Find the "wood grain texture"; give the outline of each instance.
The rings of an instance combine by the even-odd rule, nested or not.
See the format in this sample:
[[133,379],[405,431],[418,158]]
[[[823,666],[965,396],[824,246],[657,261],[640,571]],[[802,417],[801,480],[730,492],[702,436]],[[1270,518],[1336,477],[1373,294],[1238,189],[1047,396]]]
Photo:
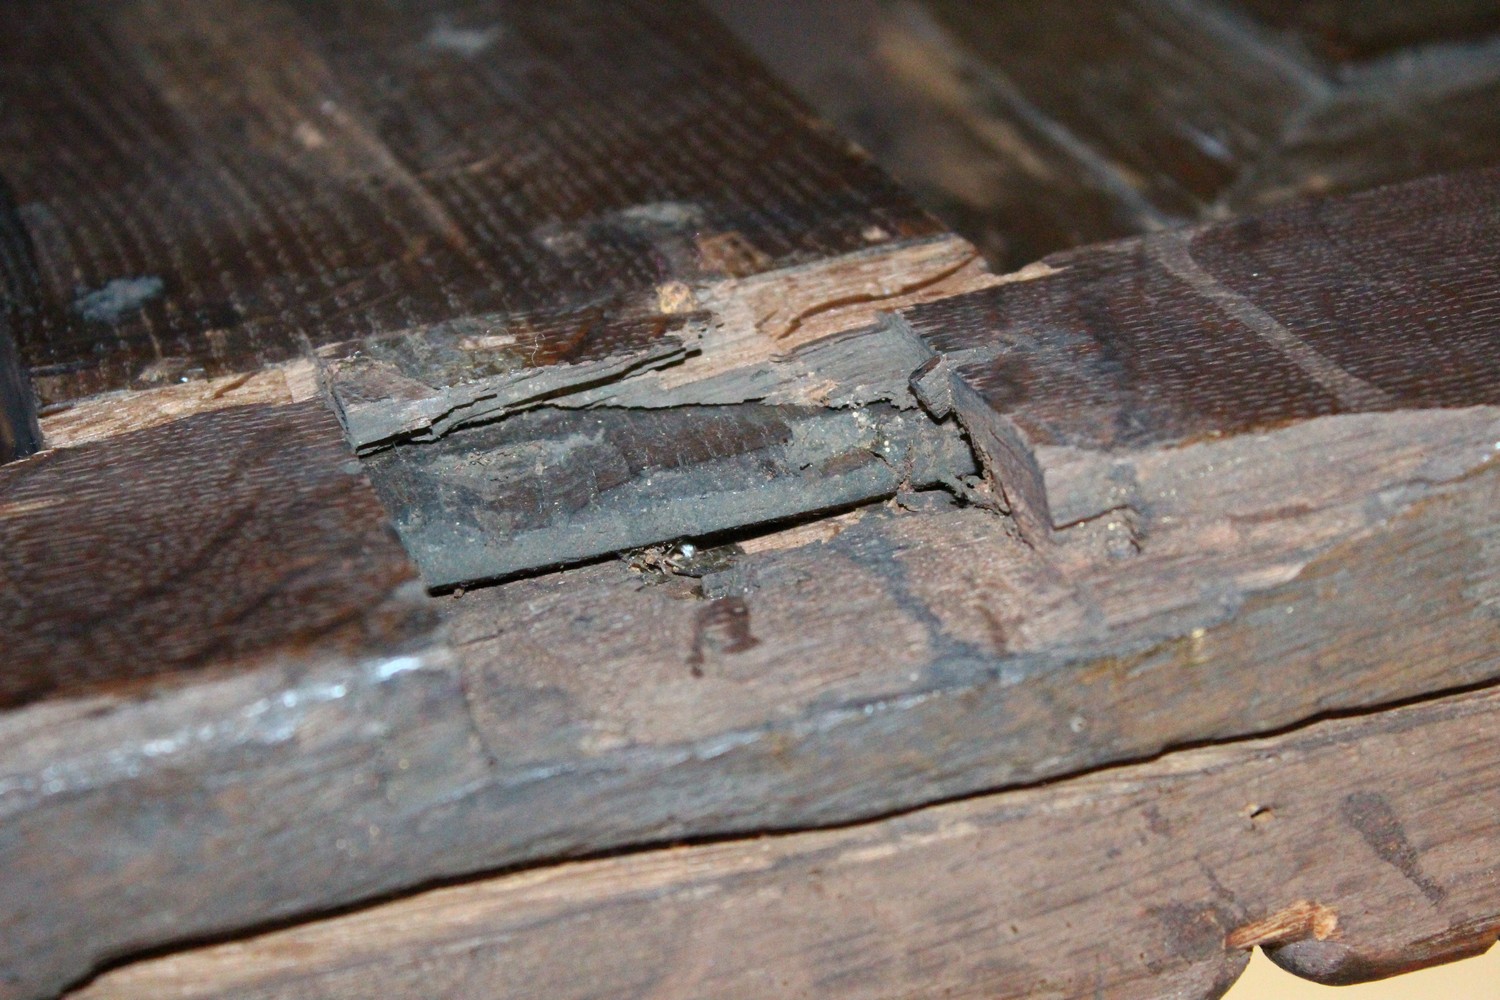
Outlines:
[[[595,312],[565,320],[567,352],[546,351],[532,323],[517,323],[499,333],[477,320],[454,321],[437,329],[364,340],[355,354],[346,356],[340,345],[323,352],[322,372],[350,441],[364,454],[405,442],[432,442],[457,429],[493,421],[540,406],[632,405],[649,407],[750,401],[760,398],[741,381],[762,368],[785,373],[787,356],[814,341],[871,325],[879,313],[988,286],[1001,279],[989,273],[977,250],[961,238],[946,234],[926,239],[900,241],[756,274],[665,282],[656,289],[654,314],[627,319]],[[702,384],[732,373],[740,379],[738,395],[720,381],[713,388]],[[805,392],[796,402],[822,403]]]
[[[0,997],[53,993],[102,956],[219,924],[278,909],[258,860],[291,818],[263,798],[246,799],[240,776],[279,754],[281,799],[303,803],[299,774],[336,775],[342,765],[315,744],[320,722],[345,698],[368,706],[390,688],[389,677],[443,657],[435,615],[379,504],[323,403],[227,407],[39,454],[0,469],[0,847]],[[258,811],[265,843],[238,841],[239,867],[220,853],[246,809]],[[236,900],[222,896],[236,869],[255,873]]]
[[[1059,417],[1079,438],[1055,447],[1040,483],[1052,508],[1039,542],[1006,476],[958,510],[946,495],[911,494],[794,537],[717,553],[706,569],[682,574],[668,561],[602,564],[439,600],[453,652],[424,638],[409,656],[376,633],[373,644],[297,652],[299,623],[338,608],[360,622],[374,600],[316,569],[367,544],[378,510],[338,465],[337,432],[316,406],[225,409],[37,457],[6,468],[25,502],[0,523],[23,541],[59,533],[64,500],[115,487],[110,456],[132,457],[132,487],[91,504],[107,524],[125,500],[143,507],[141,542],[79,541],[114,558],[130,580],[188,558],[218,533],[272,518],[246,558],[290,561],[288,589],[323,580],[300,606],[254,599],[246,615],[274,639],[255,670],[161,675],[143,697],[88,685],[0,713],[1,867],[28,877],[0,888],[10,996],[45,994],[109,959],[482,871],[682,838],[839,824],[1144,756],[1184,743],[1257,734],[1335,710],[1367,708],[1500,679],[1497,603],[1500,415],[1485,316],[1494,288],[1485,254],[1489,175],[1478,173],[1164,237],[1182,252],[1140,255],[1141,241],[1104,247],[1031,270],[957,301],[1083,304],[1097,323],[987,321],[994,342],[1062,334],[1108,341],[1113,352],[1054,353],[1108,398],[1144,387],[1184,407],[1139,407],[1139,429],[1078,408]],[[1317,340],[1318,351],[1383,395],[1381,405],[1348,404],[1320,383],[1247,383],[1240,372],[1289,354],[1261,328],[1240,354],[1216,350],[1198,316],[1232,329],[1248,304]],[[902,324],[923,331],[953,373],[998,364],[983,321],[941,328],[971,339],[946,343],[918,320],[944,303],[913,306]],[[197,454],[223,485],[201,520],[161,523],[162,503],[183,490],[180,458]],[[948,373],[949,396],[984,459],[995,460],[965,390],[992,414],[1025,413],[1026,395],[985,404],[980,387]],[[58,574],[68,607],[98,604],[94,564],[27,560],[23,570]],[[786,360],[797,384],[807,359],[863,341],[853,334],[806,344]],[[1234,424],[1234,386],[1273,391],[1266,412]],[[170,577],[144,599],[213,613],[220,599],[193,590],[169,600]],[[1162,324],[1184,310],[1181,335],[1167,342],[1118,319],[1149,314]],[[19,620],[45,639],[50,618],[23,585]],[[409,579],[382,527],[373,572]],[[55,830],[121,830],[57,848]],[[147,675],[162,662],[161,650],[124,646]],[[245,451],[275,473],[270,482],[238,471]],[[1401,337],[1426,366],[1426,379],[1410,378]],[[1129,295],[1161,286],[1163,298],[1148,310]],[[1094,263],[1117,279],[1071,284]],[[1338,251],[1373,235],[1384,252]],[[644,420],[672,421],[677,410],[640,408]],[[232,562],[212,575],[247,589]],[[1405,310],[1392,314],[1385,288],[1400,290]],[[1159,372],[1200,380],[1177,391]],[[342,503],[370,513],[351,528]],[[24,485],[52,469],[55,489]],[[316,541],[280,531],[314,525]],[[1297,294],[1314,277],[1328,295]]]
[[1235,223],[1161,234],[1048,259],[1040,277],[911,309],[901,319],[937,351],[944,371],[923,373],[923,389],[940,416],[954,409],[1031,537],[1132,502],[1128,452],[1243,434],[1335,414],[1500,404],[1500,359],[1493,320],[1500,260],[1491,250],[1500,232],[1500,171],[1491,169],[1438,177],[1348,198],[1303,203]]
[[1320,92],[1324,82],[1306,66],[1268,47],[1260,47],[1196,14],[1195,6],[1150,0],[1108,0],[1079,6],[1064,17],[1047,0],[924,0],[923,7],[950,37],[987,68],[989,91],[1019,114],[1036,114],[1056,128],[1079,138],[1098,159],[1096,167],[1114,172],[1120,189],[1133,190],[1167,217],[1192,218],[1235,175],[1241,162],[1255,158],[1279,133],[1283,119]]
[[37,282],[16,336],[44,404],[99,392],[251,370],[321,345],[460,322],[494,335],[534,333],[550,361],[573,350],[577,327],[654,312],[658,285],[673,279],[748,274],[942,230],[843,141],[816,123],[691,2],[609,4],[435,0],[392,6],[148,0],[60,5],[40,1],[8,4],[0,15],[0,72],[12,103],[0,131],[0,163],[36,252]]
[[[899,997],[1214,998],[1237,977],[1253,944],[1267,948],[1282,966],[1323,982],[1350,983],[1475,954],[1500,936],[1494,812],[1500,804],[1500,699],[1490,692],[1314,726],[1271,739],[1173,754],[1157,761],[1029,790],[972,799],[848,829],[648,852],[518,874],[436,891],[340,918],[121,968],[72,996],[118,1000],[250,999],[456,996],[597,997],[601,984],[620,997]],[[1408,780],[1415,757],[1429,780]]]
[[[888,498],[903,490],[958,480],[977,472],[971,450],[950,420],[945,428],[925,414],[908,388],[909,374],[931,353],[914,337],[874,318],[889,310],[996,284],[971,245],[951,236],[836,257],[821,263],[680,289],[684,305],[704,320],[694,352],[666,366],[600,378],[598,368],[568,363],[498,380],[481,376],[448,390],[406,379],[385,362],[362,357],[326,369],[347,432],[357,441],[377,438],[358,429],[406,427],[408,434],[366,454],[365,466],[430,587],[446,587],[499,578],[640,547],[731,532]],[[382,396],[380,382],[398,389]]]
[[1039,116],[1007,113],[1002,102],[989,93],[982,65],[945,34],[921,9],[873,0],[829,0],[817,3],[710,0],[712,8],[774,69],[822,114],[861,146],[950,225],[981,248],[998,271],[1017,268],[1057,250],[1127,235],[1155,222],[1159,214],[1139,197],[1122,197],[1117,176],[1081,167],[1066,135]]
[[51,410],[39,420],[46,447],[59,449],[106,440],[117,435],[145,430],[198,414],[235,407],[280,406],[320,399],[316,368],[310,361],[296,361],[266,367],[260,371],[185,382],[142,391],[123,391],[107,393]]
[[[334,907],[475,871],[677,839],[835,824],[1155,753],[1169,745],[1269,731],[1327,711],[1377,705],[1500,678],[1500,547],[1494,534],[1500,484],[1494,465],[1434,490],[1465,416],[1439,417],[1428,438],[1370,457],[1368,478],[1286,511],[1286,490],[1215,481],[1242,506],[1201,519],[1164,505],[1134,544],[1105,523],[1047,554],[1018,541],[1004,519],[976,509],[847,517],[793,548],[762,545],[698,577],[605,563],[442,599],[455,652],[310,665],[304,660],[158,690],[148,701],[110,696],[43,703],[2,717],[0,867],[27,877],[4,881],[9,996],[40,996],[112,957]],[[1467,447],[1490,452],[1500,433],[1494,416]],[[108,829],[115,835],[58,843],[55,831]],[[1376,427],[1352,426],[1350,442],[1380,440]],[[1313,441],[1305,460],[1322,463],[1330,449]],[[1286,439],[1267,441],[1266,455],[1288,451]]]
[[96,688],[255,660],[258,656],[395,649],[425,631],[423,606],[408,592],[415,578],[373,492],[345,451],[335,422],[320,403],[220,410],[70,449],[46,452],[0,471],[0,628],[5,636],[5,669],[0,678],[0,706],[11,710],[39,699],[81,696]]
[[[4,619],[24,668],[0,673],[0,872],[0,958],[0,998],[48,996],[108,962],[484,872],[675,840],[838,825],[1147,756],[1180,744],[1265,733],[1331,711],[1370,708],[1499,679],[1499,411],[1493,393],[1490,175],[1440,181],[1427,200],[1352,202],[1106,248],[1001,281],[762,75],[690,4],[418,3],[396,6],[130,2],[0,9],[0,77],[24,110],[0,123],[0,171],[11,178],[38,267],[19,342],[45,399],[76,404],[43,419],[68,446],[0,469]],[[962,294],[962,304],[1028,301],[1056,325],[1021,333],[1081,337],[1100,394],[1144,406],[1138,419],[1082,408],[1058,419],[1095,444],[1043,463],[1044,545],[1011,494],[1015,480],[953,484],[972,506],[901,488],[892,504],[716,551],[691,568],[660,557],[600,564],[442,599],[424,597],[302,368],[267,369],[276,358],[313,355],[327,377],[368,344],[374,402],[481,396],[466,380],[558,373],[580,427],[606,402],[646,424],[673,422],[679,406],[846,407],[906,392],[854,350],[866,334],[918,329],[943,356],[918,386],[965,417],[983,458],[996,466],[973,404],[1020,414],[1029,398],[989,404],[962,375],[1014,332],[998,314],[952,328],[974,339],[942,345],[916,314],[867,330],[877,313]],[[1322,933],[1351,906],[1326,894],[1267,899],[1146,915],[1185,990],[1220,986],[1235,967],[1221,946]],[[1408,808],[1364,797],[1339,814],[1423,897],[1461,898],[1395,838]],[[1394,943],[1347,954],[1308,946],[1282,957],[1340,977],[1393,968]],[[1416,954],[1461,952],[1490,927],[1446,914]],[[828,983],[892,982],[889,966],[853,965],[862,931]],[[1339,224],[1385,251],[1356,258],[1385,270],[1354,281]],[[466,434],[446,411],[395,431]],[[650,979],[657,967],[627,944],[609,953]],[[1219,357],[1205,327],[1239,336],[1240,354]],[[1141,326],[1149,312],[1185,334],[1168,342]],[[1115,945],[1072,937],[1085,965]],[[967,54],[938,73],[938,91],[974,64]],[[134,388],[112,411],[89,392]],[[1055,149],[1078,149],[1028,118]],[[1267,402],[1242,420],[1234,399]],[[62,150],[48,166],[25,149]]]

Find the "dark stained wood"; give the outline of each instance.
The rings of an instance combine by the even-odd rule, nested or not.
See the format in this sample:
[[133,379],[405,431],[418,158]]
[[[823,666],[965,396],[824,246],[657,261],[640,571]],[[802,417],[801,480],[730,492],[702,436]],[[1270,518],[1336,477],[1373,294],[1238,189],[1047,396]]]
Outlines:
[[1070,6],[1003,0],[840,0],[829,3],[718,0],[714,8],[784,77],[1002,269],[1016,268],[1058,250],[1176,223],[1260,210],[1306,193],[1352,193],[1445,170],[1499,163],[1500,105],[1493,88],[1500,75],[1500,17],[1493,3],[1404,4],[1375,0],[1330,0],[1311,4],[1228,0],[1114,0]]
[[495,420],[510,411],[526,409],[579,386],[605,383],[634,372],[678,365],[697,347],[703,329],[713,322],[707,311],[684,315],[655,315],[626,319],[599,314],[571,316],[540,331],[531,323],[449,322],[419,338],[407,336],[366,340],[355,354],[330,361],[324,368],[330,392],[349,440],[363,452],[413,440],[426,441],[440,437],[455,426]]
[[458,320],[500,336],[514,320],[545,342],[534,345],[549,361],[575,350],[576,328],[652,312],[664,281],[753,273],[942,230],[841,139],[817,125],[692,2],[564,3],[434,0],[404,5],[174,0],[65,4],[28,0],[0,11],[0,83],[10,98],[0,132],[0,174],[9,180],[35,250],[38,280],[16,336],[44,404],[110,389],[149,386],[258,368],[317,346],[379,334],[417,336]]
[[[259,868],[274,837],[265,824],[266,844],[239,843],[244,867],[220,854],[224,836],[248,810],[286,832],[314,787],[343,767],[315,745],[333,708],[355,703],[370,708],[399,676],[445,656],[435,637],[436,615],[327,407],[313,403],[230,406],[38,454],[0,469],[0,864],[0,997],[53,993],[102,956],[216,926],[229,891],[231,912],[263,914],[283,905]],[[274,796],[240,780],[268,756],[285,761]]]
[[[936,365],[915,381],[933,406],[946,398],[998,482],[949,485],[972,502],[899,491],[893,507],[819,522],[679,566],[679,553],[646,554],[425,603],[318,403],[223,409],[127,431],[7,466],[1,524],[22,579],[7,590],[30,668],[6,676],[22,686],[0,718],[0,997],[36,997],[107,961],[173,943],[320,912],[459,875],[683,838],[842,824],[932,802],[1071,774],[1183,744],[1264,733],[1329,711],[1374,707],[1500,679],[1500,408],[1487,323],[1493,174],[1457,176],[1242,221],[1088,250],[963,293],[955,301],[1084,304],[1073,331],[1044,315],[923,325],[947,304],[915,304],[878,330],[918,329]],[[1139,406],[1140,429],[1078,406],[1056,417],[1072,436],[1035,449],[1041,533],[996,458],[1006,424],[1019,436],[1032,396],[981,398],[966,376],[996,365],[994,347],[1057,334],[1107,344],[1094,355],[1056,353],[1108,400],[1185,375],[1179,408]],[[868,371],[836,350],[867,343],[872,330],[802,345],[764,372],[761,340],[795,344],[803,328],[839,310],[779,317],[783,337],[753,341],[751,375],[715,366],[655,398],[631,398],[633,380],[664,389],[667,371],[635,375],[601,390],[642,422],[684,422],[673,407],[769,398],[818,374],[831,420],[857,417],[891,374]],[[852,302],[857,315],[941,285],[966,256],[936,268],[936,278],[815,302]],[[1139,289],[1160,290],[1150,315],[1183,331],[1164,341],[1110,312]],[[383,598],[420,623],[437,607],[447,626],[447,645],[418,628],[409,649],[385,631]],[[221,623],[219,650],[172,645],[171,621]],[[1201,320],[1256,325],[1242,352],[1217,351]],[[688,420],[672,436],[684,454],[713,454],[710,422]],[[109,587],[135,601],[75,641]],[[793,272],[736,286],[739,306],[773,296]],[[1336,396],[1340,372],[1383,394],[1378,406]],[[1276,385],[1266,359],[1323,379]],[[1426,359],[1426,381],[1389,362],[1404,350]],[[100,559],[27,553],[39,538]],[[1245,385],[1243,406],[1273,400],[1241,425],[1230,390]],[[117,681],[90,672],[87,641],[98,645]],[[531,414],[586,429],[593,411]],[[1336,330],[1352,331],[1364,347],[1339,355]],[[58,846],[57,831],[114,831]],[[1298,291],[1320,274],[1326,296]]]
[[1122,197],[1115,177],[1080,168],[1067,137],[1040,120],[1007,113],[988,92],[976,63],[915,8],[870,0],[824,0],[814,3],[711,0],[711,6],[779,75],[955,229],[979,246],[998,270],[1019,267],[1057,250],[1128,235],[1157,221],[1158,213],[1141,199]]
[[[923,339],[948,367],[923,376],[918,391],[938,419],[956,414],[1028,538],[1133,502],[1117,454],[1266,429],[1338,414],[1500,404],[1500,357],[1491,326],[1500,262],[1489,248],[1500,235],[1500,169],[1449,175],[1344,199],[1301,204],[1235,223],[1158,234],[1050,259],[1023,277],[903,310],[896,324]],[[955,481],[974,470],[957,434],[885,408],[836,413],[748,405],[726,412],[680,394],[634,413],[545,410],[453,433],[432,446],[397,447],[369,458],[368,466],[430,586],[465,584],[684,537],[705,536],[889,496],[900,489]],[[1086,475],[1078,450],[1096,454],[1101,472]],[[1066,484],[1052,470],[1061,462],[1074,467]],[[765,397],[759,384],[731,402]],[[892,363],[911,365],[909,352],[895,350]],[[629,373],[609,388],[624,393]],[[850,340],[845,351],[873,352]]]
[[[97,1000],[285,1000],[448,995],[567,998],[609,995],[636,998],[857,998],[940,995],[958,998],[1216,998],[1240,975],[1250,946],[1265,946],[1282,966],[1319,981],[1348,984],[1482,952],[1500,935],[1500,888],[1494,876],[1500,784],[1500,699],[1490,692],[1314,726],[1267,740],[1196,749],[1149,763],[1024,791],[981,797],[852,828],[638,853],[442,889],[346,916],[121,968],[70,997]],[[1411,759],[1420,759],[1429,780],[1409,781]]]
[[396,651],[431,628],[412,570],[371,488],[344,448],[336,423],[319,402],[291,406],[226,409],[68,449],[47,452],[0,470],[0,635],[5,636],[0,708],[13,710],[40,699],[76,698],[146,678],[177,679],[194,670],[248,663],[267,656],[312,659],[325,655]]
[[[154,691],[152,699],[96,698],[0,715],[5,819],[0,867],[28,877],[0,883],[10,996],[37,996],[111,957],[332,907],[475,871],[673,839],[836,824],[966,794],[1054,777],[1184,743],[1272,730],[1326,711],[1373,706],[1500,678],[1496,525],[1500,480],[1491,457],[1500,419],[1464,428],[1474,412],[1435,415],[1426,437],[1389,451],[1377,426],[1347,427],[1345,442],[1311,441],[1300,465],[1256,482],[1187,477],[1237,503],[1187,496],[1135,533],[1102,523],[1043,553],[1017,540],[1006,520],[979,509],[851,517],[752,545],[699,577],[612,562],[442,599],[456,653],[276,666]],[[1287,482],[1332,465],[1365,467],[1359,480],[1318,480],[1323,492],[1295,500]],[[1285,436],[1243,465],[1260,469],[1299,449]],[[58,848],[57,830],[115,830]],[[1446,487],[1427,486],[1475,461],[1483,470]],[[1399,516],[1390,504],[1426,497]]]
[[[669,281],[655,289],[655,314],[627,320],[594,312],[574,317],[548,335],[522,320],[499,332],[473,317],[425,330],[420,337],[367,338],[355,354],[342,358],[343,347],[331,348],[320,369],[350,440],[363,454],[399,443],[435,441],[457,428],[489,422],[541,405],[586,405],[583,400],[616,404],[620,395],[653,407],[700,402],[744,402],[760,397],[750,394],[697,399],[676,390],[732,373],[784,367],[784,358],[809,342],[871,325],[878,313],[994,284],[977,250],[959,237],[943,235],[928,239],[902,241],[759,274],[691,282]],[[543,352],[539,345],[560,330],[568,345],[567,354]]]
[[[428,1],[399,6],[166,0],[48,5],[37,0],[0,9],[0,77],[21,110],[0,120],[0,158],[37,265],[15,329],[49,408],[42,427],[60,448],[0,469],[4,652],[0,736],[0,999],[46,996],[111,962],[490,871],[672,841],[845,824],[1213,741],[1500,680],[1496,446],[1490,174],[1097,249],[1000,279],[755,68],[694,5]],[[919,493],[862,439],[840,451],[894,501],[731,545],[663,549],[440,599],[424,595],[313,383],[319,378],[372,466],[459,451],[478,436],[585,431],[599,421],[658,429],[614,449],[636,473],[738,450],[710,432],[789,413],[823,426],[918,412],[909,385],[931,409],[958,415],[993,478]],[[1361,975],[1464,952],[1493,927],[1457,909],[1412,937],[1362,944],[1359,905],[1295,883],[1301,841],[1278,846],[1300,894],[1204,891],[1193,867],[1121,889],[1131,926],[1190,987],[1217,988],[1239,964],[1224,948],[1279,943],[1283,960],[1324,977]],[[991,148],[1007,147],[1006,117],[1061,189],[1105,194],[1137,227],[1161,223],[1182,191],[1208,213],[1206,173],[1135,177],[1157,148],[1111,132],[1106,164],[1051,116],[1115,125],[1072,86],[1046,112],[920,9],[903,22],[926,56],[892,70],[922,91]],[[934,965],[877,950],[946,933],[960,855],[922,855],[920,882],[936,909],[840,939],[795,931],[847,963],[808,980],[847,991],[935,981]],[[1332,760],[1342,819],[1406,891],[1467,905],[1407,816],[1435,806],[1389,797]],[[996,350],[1052,337],[1086,348],[1041,358],[1086,379],[1071,411],[1047,413],[1075,437],[1041,444],[1024,387],[968,378],[998,368]],[[528,938],[598,985],[656,979],[656,923],[610,901],[626,928],[574,966],[587,933]],[[1170,79],[1204,82],[1198,47],[1142,0],[1140,19],[1101,25],[1098,41],[1166,52]],[[1081,962],[1146,954],[1123,934],[1041,936]],[[1281,69],[1255,32],[1204,16],[1204,38]],[[1003,312],[936,329],[922,317],[1014,300],[1048,322],[1012,325]],[[1235,142],[1285,153],[1257,106],[1207,88],[1248,125]],[[368,966],[425,991],[460,960],[441,950],[418,968]],[[531,503],[574,500],[543,470],[498,486]],[[843,464],[807,481],[802,512],[821,510]],[[981,858],[1017,858],[1009,829],[980,844]],[[1047,827],[1026,830],[1025,849],[1053,854],[1063,842]],[[1007,957],[968,981],[1011,981]],[[81,395],[128,386],[115,404]],[[759,520],[738,507],[723,528]]]
[[[951,385],[930,386],[938,372],[923,377],[939,415],[955,409],[1008,499],[1033,521],[1022,529],[1043,532],[1130,502],[1130,477],[1117,453],[1245,434],[1329,415],[1500,404],[1500,354],[1494,322],[1500,273],[1500,169],[1443,176],[1344,199],[1302,203],[1235,223],[1167,233],[1048,259],[1034,278],[908,310],[902,319],[944,358]],[[1097,476],[1078,473],[1091,454],[1099,457]],[[1073,467],[1066,483],[1056,468]]]
[[30,385],[20,365],[9,323],[4,316],[0,314],[0,464],[32,454],[41,447],[41,435]]
[[366,467],[429,586],[446,587],[491,580],[653,544],[720,534],[888,498],[903,490],[958,480],[976,472],[972,451],[956,428],[932,421],[909,391],[909,374],[931,353],[917,339],[878,319],[884,312],[996,284],[974,247],[952,236],[847,254],[810,265],[672,290],[676,329],[693,348],[663,346],[661,355],[563,362],[501,374],[471,351],[450,352],[453,385],[438,389],[427,375],[436,337],[425,337],[419,357],[368,341],[357,355],[322,368],[347,434],[364,453]]
[[1149,0],[1105,0],[1072,6],[1064,16],[1055,3],[1041,0],[924,0],[924,9],[989,72],[992,97],[1018,117],[1037,115],[1079,139],[1078,146],[1099,157],[1097,168],[1117,173],[1121,189],[1132,190],[1170,217],[1191,218],[1280,132],[1282,121],[1320,91],[1323,82],[1306,66],[1272,49],[1248,44],[1244,38],[1194,14],[1194,6]]

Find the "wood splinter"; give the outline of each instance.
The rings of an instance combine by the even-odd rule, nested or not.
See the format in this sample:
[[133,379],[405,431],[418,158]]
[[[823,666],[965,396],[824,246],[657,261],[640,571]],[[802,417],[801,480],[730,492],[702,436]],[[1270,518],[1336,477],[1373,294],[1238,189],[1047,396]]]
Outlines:
[[1257,947],[1271,947],[1309,939],[1320,941],[1328,940],[1337,934],[1339,922],[1337,911],[1314,901],[1301,900],[1262,919],[1240,926],[1225,937],[1225,948],[1235,950],[1247,950]]

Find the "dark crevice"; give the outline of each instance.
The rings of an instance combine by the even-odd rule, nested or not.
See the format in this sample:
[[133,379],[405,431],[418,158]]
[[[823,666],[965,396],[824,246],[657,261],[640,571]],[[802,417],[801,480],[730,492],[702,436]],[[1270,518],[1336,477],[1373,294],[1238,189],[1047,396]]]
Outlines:
[[[632,547],[593,557],[524,570],[504,577],[461,585],[431,588],[429,592],[436,596],[478,592],[514,583],[617,562],[629,562],[635,554],[647,549],[670,548],[686,542],[701,550],[732,548],[798,528],[830,520],[858,511],[879,511],[909,492],[897,490],[856,502],[815,510],[773,521],[741,526],[695,535],[665,539],[654,545]],[[935,484],[933,489],[951,498],[956,507],[971,506],[967,493],[956,479]],[[693,575],[679,573],[670,575]]]
[[19,214],[9,185],[0,177],[0,464],[34,454],[43,447],[35,394],[23,368],[15,335],[17,320],[35,310],[39,293],[39,280],[30,236]]

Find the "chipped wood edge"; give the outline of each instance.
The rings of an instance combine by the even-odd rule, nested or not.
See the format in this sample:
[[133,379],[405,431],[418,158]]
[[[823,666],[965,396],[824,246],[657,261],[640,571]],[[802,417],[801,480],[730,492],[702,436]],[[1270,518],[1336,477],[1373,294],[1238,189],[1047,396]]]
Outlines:
[[299,359],[250,372],[138,391],[120,391],[89,397],[43,415],[39,421],[46,449],[68,448],[105,440],[123,433],[143,430],[194,415],[230,407],[256,405],[289,405],[314,399],[320,395],[317,372],[311,360]]
[[987,288],[1006,280],[991,273],[975,246],[958,236],[947,235],[912,241],[905,241],[749,277],[712,282],[692,289],[693,303],[715,315],[713,329],[706,334],[700,354],[671,369],[641,376],[655,381],[667,394],[696,382],[770,362],[816,340],[871,325],[881,313]]

